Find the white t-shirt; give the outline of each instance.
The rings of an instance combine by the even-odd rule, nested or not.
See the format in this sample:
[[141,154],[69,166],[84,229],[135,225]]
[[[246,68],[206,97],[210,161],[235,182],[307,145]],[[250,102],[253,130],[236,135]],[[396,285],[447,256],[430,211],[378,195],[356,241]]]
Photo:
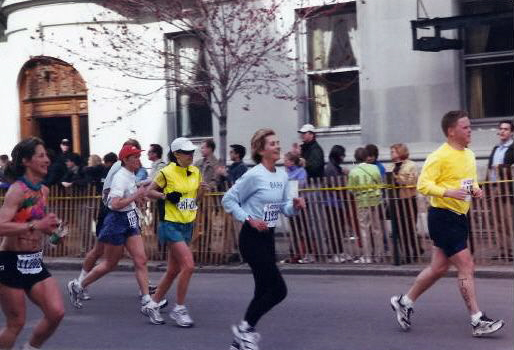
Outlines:
[[[113,210],[112,207],[112,198],[125,198],[129,197],[134,194],[137,190],[135,179],[135,174],[131,172],[124,167],[120,167],[122,168],[114,174],[110,187],[110,191],[107,200],[109,209]],[[116,211],[128,211],[136,209],[136,205],[133,201],[130,204],[123,208]]]

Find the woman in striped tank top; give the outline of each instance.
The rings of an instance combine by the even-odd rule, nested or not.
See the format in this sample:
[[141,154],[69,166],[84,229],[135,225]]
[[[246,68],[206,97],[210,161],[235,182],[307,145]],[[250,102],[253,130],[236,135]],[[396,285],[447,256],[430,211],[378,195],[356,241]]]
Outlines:
[[57,282],[50,274],[42,261],[43,239],[58,227],[58,220],[55,214],[46,212],[46,202],[49,189],[41,184],[50,163],[42,140],[32,137],[22,141],[15,146],[12,152],[12,162],[7,167],[5,174],[14,181],[6,194],[0,213],[0,236],[3,237],[0,246],[0,303],[7,322],[0,333],[0,349],[10,349],[14,344],[25,323],[26,304],[25,295],[41,309],[43,317],[36,326],[29,341],[22,348],[27,350],[40,348],[56,329],[64,315],[64,308],[61,293]]

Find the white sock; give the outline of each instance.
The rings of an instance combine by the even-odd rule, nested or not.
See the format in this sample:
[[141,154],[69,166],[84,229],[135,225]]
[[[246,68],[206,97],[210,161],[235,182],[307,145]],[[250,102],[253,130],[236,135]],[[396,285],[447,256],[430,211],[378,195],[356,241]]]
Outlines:
[[471,315],[471,323],[473,324],[477,324],[480,320],[481,316],[482,318],[483,313],[480,311],[479,311],[476,313]]
[[242,320],[239,326],[239,328],[245,331],[249,330],[251,327],[248,323],[247,321],[243,320]]
[[80,289],[81,289],[85,288],[83,286],[83,281],[78,281],[77,279],[77,284]]
[[28,343],[25,343],[22,349],[23,350],[36,350],[40,349],[32,346],[27,342]]
[[78,283],[82,283],[82,282],[85,278],[87,276],[88,272],[83,269],[82,269],[79,276],[77,280],[80,282]]
[[414,303],[407,295],[403,295],[401,299],[401,301],[406,307],[411,308],[412,308],[412,307]]
[[175,304],[174,310],[176,311],[181,309],[185,308],[185,305],[183,305]]
[[158,308],[159,304],[152,299],[149,299],[151,300],[146,303],[143,304],[150,308]]
[[152,300],[149,294],[144,294],[141,299],[142,304],[145,304],[151,301],[152,301]]

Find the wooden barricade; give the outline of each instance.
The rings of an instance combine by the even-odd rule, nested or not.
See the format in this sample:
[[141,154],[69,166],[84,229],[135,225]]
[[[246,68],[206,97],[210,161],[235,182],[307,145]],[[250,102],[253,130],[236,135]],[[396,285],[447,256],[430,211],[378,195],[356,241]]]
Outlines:
[[[277,255],[291,263],[346,263],[350,262],[388,264],[426,263],[430,260],[431,241],[426,228],[427,199],[420,195],[408,197],[400,194],[402,187],[394,186],[391,180],[381,187],[380,204],[370,209],[368,220],[378,220],[370,232],[365,232],[368,246],[363,246],[363,229],[371,229],[368,222],[359,222],[359,210],[355,193],[361,189],[345,187],[347,180],[346,176],[308,180],[300,189],[300,196],[306,199],[307,208],[294,217],[287,219],[283,234],[285,241]],[[477,264],[511,264],[514,232],[513,211],[513,189],[512,172],[510,168],[496,169],[495,181],[481,184],[484,194],[484,198],[473,198],[471,209],[468,214],[470,231],[469,246]],[[96,238],[95,232],[100,200],[93,186],[64,188],[59,185],[49,189],[48,212],[53,212],[69,226],[69,235],[56,248],[45,244],[45,255],[52,257],[83,257],[93,246]],[[223,210],[221,203],[223,192],[209,193],[199,201],[199,207],[191,245],[195,260],[199,264],[224,264],[241,261],[238,249],[238,237],[241,225]],[[150,201],[141,210],[141,228],[148,260],[166,261],[166,248],[159,243],[157,234],[158,220],[155,203]],[[0,188],[0,203],[7,191]]]

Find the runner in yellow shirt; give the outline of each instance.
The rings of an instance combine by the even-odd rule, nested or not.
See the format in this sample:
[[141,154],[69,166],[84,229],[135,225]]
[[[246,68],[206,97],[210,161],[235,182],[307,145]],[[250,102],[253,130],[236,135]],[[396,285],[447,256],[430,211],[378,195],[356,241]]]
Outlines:
[[148,191],[148,197],[165,199],[165,215],[159,226],[159,238],[162,243],[167,245],[168,257],[167,269],[157,288],[152,301],[143,307],[142,311],[148,316],[153,324],[165,324],[160,314],[158,305],[170,288],[175,278],[179,275],[176,304],[169,316],[181,327],[192,327],[194,323],[185,305],[185,300],[189,283],[194,270],[194,262],[192,253],[188,245],[192,239],[193,225],[197,212],[197,199],[206,185],[202,183],[202,178],[198,168],[191,165],[193,160],[193,154],[196,148],[189,139],[180,137],[174,140],[170,146],[174,159],[156,175]]
[[447,138],[447,142],[434,152],[428,156],[418,180],[418,191],[427,196],[431,196],[428,214],[428,225],[430,237],[433,242],[431,263],[418,276],[406,295],[396,295],[391,298],[391,304],[401,329],[409,330],[411,325],[410,319],[413,304],[421,294],[429,288],[441,277],[445,275],[450,265],[454,265],[458,271],[458,286],[470,314],[473,336],[480,336],[490,334],[499,330],[504,324],[504,320],[492,320],[480,311],[476,298],[475,290],[473,258],[467,244],[469,232],[467,215],[472,197],[483,198],[483,191],[478,187],[475,159],[473,152],[467,148],[471,138],[471,128],[468,114],[464,111],[450,111],[442,118],[442,128]]

